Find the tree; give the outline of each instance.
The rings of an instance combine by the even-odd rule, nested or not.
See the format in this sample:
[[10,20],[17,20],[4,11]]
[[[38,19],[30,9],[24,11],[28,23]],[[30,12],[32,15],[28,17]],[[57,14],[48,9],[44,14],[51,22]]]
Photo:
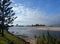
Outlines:
[[39,26],[39,24],[36,24],[36,26]]
[[2,26],[2,36],[4,36],[4,28],[6,27],[7,28],[9,23],[10,25],[14,20],[15,19],[18,17],[14,17],[15,13],[13,11],[11,6],[10,8],[10,4],[13,3],[9,0],[0,0],[0,15],[1,19],[0,19]]

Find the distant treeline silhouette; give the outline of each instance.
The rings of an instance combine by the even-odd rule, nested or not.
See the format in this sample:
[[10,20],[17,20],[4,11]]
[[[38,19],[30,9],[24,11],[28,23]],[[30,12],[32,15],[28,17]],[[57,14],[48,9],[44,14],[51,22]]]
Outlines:
[[34,24],[36,25],[31,25],[34,26],[47,26],[43,24]]

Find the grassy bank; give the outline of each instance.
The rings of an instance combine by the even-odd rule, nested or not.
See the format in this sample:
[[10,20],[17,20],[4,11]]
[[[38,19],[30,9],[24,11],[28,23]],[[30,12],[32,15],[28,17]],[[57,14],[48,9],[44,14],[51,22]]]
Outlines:
[[9,44],[11,42],[15,44],[25,44],[25,42],[15,36],[14,36],[10,34],[6,31],[4,31],[4,35],[6,36],[2,37],[0,33],[0,44]]
[[8,44],[7,40],[0,35],[0,44]]
[[37,44],[60,44],[60,38],[55,37],[57,36],[52,37],[48,32],[47,35],[44,35],[37,37]]

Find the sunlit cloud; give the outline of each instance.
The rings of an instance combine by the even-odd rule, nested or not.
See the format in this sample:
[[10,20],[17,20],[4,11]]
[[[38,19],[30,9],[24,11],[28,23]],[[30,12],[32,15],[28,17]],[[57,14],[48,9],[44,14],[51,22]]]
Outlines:
[[60,19],[60,14],[51,15],[53,14],[50,15],[49,13],[48,15],[44,12],[40,10],[37,8],[33,9],[25,6],[24,5],[19,3],[20,4],[16,4],[16,2],[13,6],[13,9],[16,14],[15,16],[19,17],[14,21],[14,24],[21,24],[25,25],[30,24],[41,24],[52,25],[60,22],[59,17]]
[[44,16],[46,15],[37,9],[33,9],[27,8],[21,5],[17,6],[15,3],[16,6],[13,7],[14,12],[15,11],[17,17],[18,15],[18,18],[14,21],[23,21],[31,23],[30,22],[32,23],[30,24],[37,23],[43,23],[43,22],[48,20],[47,17],[48,16]]

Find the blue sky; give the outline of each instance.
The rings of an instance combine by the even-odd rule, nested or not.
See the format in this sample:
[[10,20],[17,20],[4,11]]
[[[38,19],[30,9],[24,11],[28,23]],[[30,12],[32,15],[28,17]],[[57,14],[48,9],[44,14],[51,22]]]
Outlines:
[[55,25],[60,24],[59,22],[60,22],[59,18],[60,20],[60,0],[12,0],[13,3],[11,4],[13,7],[13,9],[16,14],[15,16],[19,17],[14,21],[13,25],[14,24],[19,24],[24,25],[37,24],[44,24],[49,25],[53,25],[57,24]]

